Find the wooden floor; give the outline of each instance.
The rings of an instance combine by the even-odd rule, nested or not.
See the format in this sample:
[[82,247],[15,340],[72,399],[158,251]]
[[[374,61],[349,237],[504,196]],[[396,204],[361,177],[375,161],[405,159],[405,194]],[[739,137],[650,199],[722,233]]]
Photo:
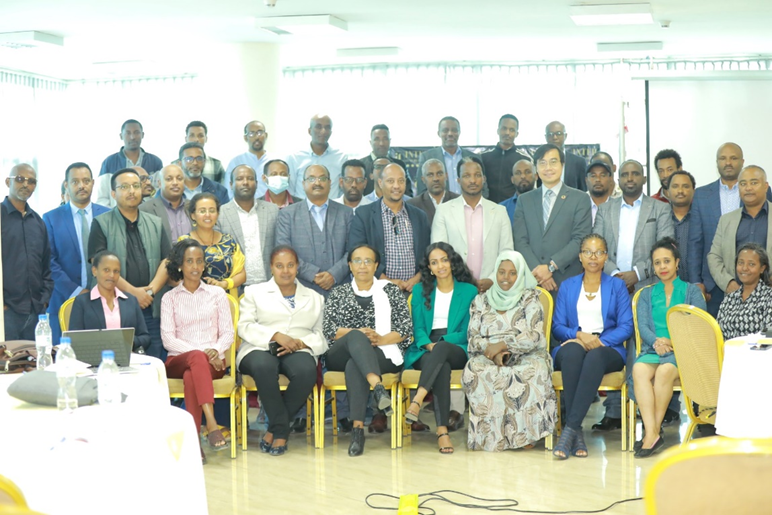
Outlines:
[[[590,457],[558,461],[540,445],[529,451],[508,451],[500,453],[474,452],[466,450],[466,429],[451,434],[456,453],[448,456],[438,454],[434,432],[414,433],[412,438],[405,438],[403,449],[391,451],[389,434],[366,435],[365,455],[351,459],[347,454],[349,439],[346,434],[334,440],[328,423],[325,449],[314,449],[312,440],[300,435],[293,435],[289,442],[289,452],[280,458],[260,453],[257,445],[261,434],[250,430],[248,452],[238,451],[236,460],[231,460],[228,452],[207,452],[208,464],[204,466],[210,514],[349,514],[390,513],[366,507],[365,496],[377,492],[400,495],[450,489],[482,497],[517,499],[520,510],[594,510],[603,508],[618,500],[642,496],[643,480],[657,458],[635,459],[633,453],[620,451],[621,430],[604,433],[585,431]],[[644,514],[643,501],[636,501],[615,507],[604,513],[613,514]],[[686,428],[686,414],[682,413],[682,426],[665,428],[667,446],[677,445]],[[484,513],[441,503],[431,503],[438,515]],[[583,426],[588,429],[603,416],[602,403],[594,403]],[[396,508],[397,502],[380,498],[372,502]],[[435,417],[424,411],[420,417],[427,423]]]

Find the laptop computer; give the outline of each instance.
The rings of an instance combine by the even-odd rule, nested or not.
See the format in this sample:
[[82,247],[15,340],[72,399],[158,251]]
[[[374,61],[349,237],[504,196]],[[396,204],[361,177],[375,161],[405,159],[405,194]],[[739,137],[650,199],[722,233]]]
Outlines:
[[110,329],[67,331],[63,332],[63,336],[69,337],[74,351],[78,360],[87,363],[92,367],[97,367],[101,364],[103,350],[113,350],[115,355],[115,363],[122,369],[130,366],[130,355],[133,347],[134,333],[134,328],[124,328],[120,329]]

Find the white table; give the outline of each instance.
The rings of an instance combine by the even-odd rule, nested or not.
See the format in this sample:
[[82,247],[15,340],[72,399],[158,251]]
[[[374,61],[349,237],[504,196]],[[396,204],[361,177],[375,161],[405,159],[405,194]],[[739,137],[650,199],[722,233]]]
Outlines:
[[0,462],[0,473],[11,479],[21,488],[31,508],[49,515],[167,513],[208,514],[204,476],[200,458],[198,433],[191,417],[186,411],[170,406],[163,363],[140,358],[150,364],[138,365],[140,371],[122,375],[121,388],[128,396],[125,403],[117,406],[84,406],[69,414],[52,408],[28,404],[7,396],[7,388],[19,375],[0,375],[0,432],[5,443]]
[[724,356],[720,381],[716,421],[716,432],[723,436],[735,438],[772,438],[772,412],[764,405],[769,396],[770,378],[772,371],[772,348],[764,351],[750,349],[749,337],[727,340],[724,349]]

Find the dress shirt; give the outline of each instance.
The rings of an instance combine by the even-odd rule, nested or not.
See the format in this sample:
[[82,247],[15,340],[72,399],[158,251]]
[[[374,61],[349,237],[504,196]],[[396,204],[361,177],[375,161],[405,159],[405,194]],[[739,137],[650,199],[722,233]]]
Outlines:
[[327,210],[328,208],[329,199],[320,206],[318,206],[307,199],[306,200],[310,214],[316,223],[320,231],[324,231]]
[[641,277],[639,271],[633,267],[633,256],[636,230],[638,222],[642,201],[643,193],[630,206],[624,199],[621,203],[621,208],[619,222],[619,230],[616,262],[618,266],[618,270],[614,271],[611,275],[621,272],[634,270],[640,281]]
[[202,176],[199,184],[195,189],[191,190],[185,185],[183,191],[185,199],[191,200],[195,195],[203,192],[203,178]]
[[483,258],[483,235],[484,231],[483,208],[481,199],[473,209],[464,198],[464,207],[465,227],[468,253],[467,258],[467,264],[475,279],[480,280]]
[[689,280],[686,263],[688,263],[688,244],[689,236],[691,211],[688,212],[680,221],[671,210],[671,216],[674,224],[675,236],[680,256],[680,263],[678,273],[679,278],[685,282],[693,282]]
[[460,183],[459,185],[457,174],[457,166],[462,157],[462,151],[460,146],[458,146],[455,154],[449,154],[442,146],[441,148],[446,168],[446,176],[448,183],[448,189],[455,193],[461,194]]
[[178,241],[179,237],[187,234],[191,232],[192,228],[190,219],[187,214],[185,208],[185,197],[182,198],[178,207],[174,208],[170,202],[161,194],[159,196],[166,210],[171,231],[170,238],[174,242]]
[[[143,159],[145,153],[140,147],[139,151],[139,155],[136,163],[131,161],[131,159],[125,154],[123,146],[120,151],[124,156],[126,160],[126,168],[130,168],[138,166],[142,166]],[[152,172],[147,171],[151,174]]]
[[[83,240],[81,216],[79,212],[81,208],[79,208],[70,202],[74,225],[78,241],[82,243],[80,246],[82,263],[81,266],[81,277],[80,286],[75,289],[71,294],[70,297],[78,295],[88,284],[88,272],[87,268],[88,256],[83,256]],[[87,207],[83,208],[86,215],[86,221],[90,229],[93,219],[93,206],[90,202]],[[86,246],[88,246],[88,241],[86,240]]]
[[165,294],[162,300],[161,317],[161,337],[169,356],[175,356],[193,350],[217,349],[221,360],[234,341],[234,327],[227,295],[222,288],[201,282],[195,292],[188,291],[182,283]]
[[[275,205],[280,209],[282,209],[288,206],[293,203],[292,196],[288,191],[285,200],[285,201],[282,205],[276,204]],[[264,196],[263,198],[265,201],[273,204],[274,203],[270,196],[270,191],[266,191]]]
[[[228,190],[229,198],[233,199],[233,193],[231,185],[231,178],[232,172],[237,166],[244,165],[248,165],[254,170],[256,175],[257,189],[255,195],[255,199],[260,198],[266,194],[267,190],[267,184],[260,179],[264,173],[264,168],[266,163],[274,158],[266,152],[259,158],[254,154],[250,152],[246,152],[231,159],[226,170],[222,185]],[[290,167],[290,172],[293,170]]]
[[90,299],[92,300],[101,299],[101,302],[105,318],[105,329],[121,329],[121,319],[118,298],[128,299],[128,297],[116,287],[115,290],[115,294],[114,305],[112,311],[108,306],[106,298],[101,293],[96,285],[90,292]]
[[330,187],[330,197],[334,198],[339,196],[343,193],[339,185],[338,179],[341,175],[342,164],[347,160],[347,156],[339,150],[332,149],[329,145],[322,155],[318,155],[314,153],[309,144],[308,148],[291,155],[286,159],[290,169],[289,186],[289,190],[292,195],[301,198],[307,198],[303,186],[303,181],[305,169],[311,165],[324,165],[329,172],[331,184]]
[[498,204],[505,207],[511,222],[513,223],[514,219],[514,213],[516,208],[517,198],[517,194],[514,194],[512,197],[501,202]]
[[[593,199],[594,198],[588,191],[587,193],[589,197],[590,195],[591,203],[591,209],[592,221],[594,227],[594,224],[597,212],[600,206],[595,203]],[[612,197],[611,195],[601,204],[608,202]]]
[[[355,212],[358,207],[362,206],[367,205],[373,202],[373,201],[366,197],[369,197],[367,196],[363,196],[360,200],[359,204],[356,206],[352,208]],[[339,197],[332,200],[334,201],[341,204],[346,205],[344,201],[344,194]]]
[[442,195],[442,196],[439,202],[436,201],[434,197],[430,194],[428,195],[435,209],[444,201],[445,195],[445,191],[447,190],[443,190]]
[[259,220],[257,210],[256,200],[249,212],[243,210],[239,204],[235,203],[244,239],[244,245],[243,252],[245,256],[245,268],[247,276],[245,284],[248,285],[265,282],[267,278],[263,257],[261,245]]
[[547,190],[551,190],[553,193],[551,200],[550,209],[550,216],[555,203],[559,193],[564,183],[561,181],[551,188],[546,187],[546,185],[542,183],[541,187],[542,191],[542,201],[543,203],[544,195]]
[[737,181],[731,189],[721,181],[719,181],[720,205],[722,215],[740,208],[741,206],[741,200]]
[[[374,203],[379,201],[382,197],[377,196],[375,190],[372,191],[372,192],[364,196],[363,197],[363,201],[365,200],[369,201],[366,203]],[[406,201],[411,199],[411,197],[405,194],[404,196],[403,194],[403,201]],[[366,205],[365,203],[361,203],[360,205]]]
[[385,203],[381,201],[381,210],[384,233],[385,255],[381,258],[386,260],[385,274],[389,279],[408,280],[416,274],[416,266],[413,248],[413,229],[403,201],[400,211],[395,214]]
[[762,206],[756,217],[752,217],[747,211],[745,207],[742,208],[742,212],[741,219],[736,232],[736,249],[739,249],[743,244],[751,242],[759,244],[761,247],[766,249],[768,236],[768,203],[765,201]]

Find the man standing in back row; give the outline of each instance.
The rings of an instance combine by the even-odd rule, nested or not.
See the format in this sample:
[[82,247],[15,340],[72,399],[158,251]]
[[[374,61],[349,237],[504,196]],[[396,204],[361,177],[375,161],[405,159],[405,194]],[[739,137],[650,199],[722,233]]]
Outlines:
[[[261,174],[265,166],[271,159],[266,150],[265,145],[268,135],[264,123],[254,120],[245,125],[244,130],[243,139],[247,146],[247,151],[233,158],[229,163],[225,173],[223,186],[227,188],[231,199],[233,196],[233,192],[230,188],[232,183],[232,173],[236,167],[243,165],[247,165],[258,174]],[[268,188],[266,183],[258,180],[256,192],[256,198],[263,198]]]
[[561,180],[568,186],[583,191],[587,191],[587,186],[585,180],[585,176],[587,163],[585,159],[577,155],[565,150],[565,143],[567,136],[565,125],[558,121],[553,121],[546,126],[545,133],[545,139],[548,144],[552,144],[558,147],[564,153],[565,159],[565,163]]
[[343,194],[338,180],[341,175],[342,165],[347,159],[346,155],[339,150],[333,148],[328,144],[332,133],[333,122],[329,116],[318,114],[311,118],[308,133],[311,137],[310,147],[288,156],[287,161],[289,168],[289,188],[290,194],[301,199],[306,198],[306,190],[304,186],[304,174],[310,165],[323,165],[330,175],[329,194],[331,198],[336,198]]
[[519,161],[525,159],[530,160],[529,156],[521,152],[516,148],[515,143],[519,128],[519,121],[513,114],[505,114],[499,120],[497,132],[499,141],[494,149],[481,155],[482,162],[489,191],[489,200],[498,204],[516,195],[516,187],[512,180],[514,165]]

